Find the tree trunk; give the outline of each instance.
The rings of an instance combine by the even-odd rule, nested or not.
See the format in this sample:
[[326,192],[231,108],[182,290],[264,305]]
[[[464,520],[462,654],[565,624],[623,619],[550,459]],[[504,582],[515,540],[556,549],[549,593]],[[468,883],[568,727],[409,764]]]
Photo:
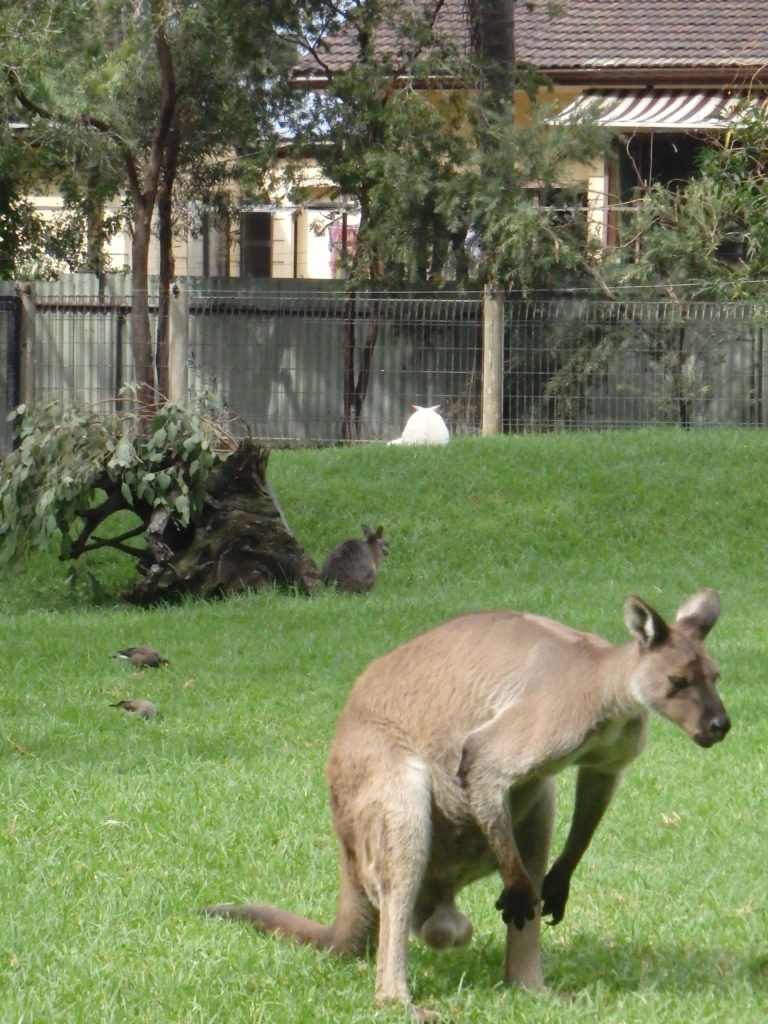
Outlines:
[[157,197],[157,207],[160,263],[158,309],[156,337],[156,356],[157,388],[161,399],[167,400],[169,396],[169,339],[170,291],[175,269],[173,250],[173,214],[172,199],[178,160],[179,141],[177,132],[172,131],[169,137],[162,174]]
[[515,54],[514,31],[514,12],[515,0],[475,0],[474,33],[474,46],[484,66],[484,74],[490,106],[498,110],[503,103],[514,101],[514,74]]
[[[155,34],[155,41],[161,85],[161,106],[141,171],[132,153],[126,149],[123,156],[133,201],[132,275],[133,279],[132,342],[142,415],[149,419],[159,404],[158,383],[152,349],[149,321],[148,273],[152,220],[163,173],[169,171],[165,163],[170,152],[172,162],[169,178],[171,190],[175,176],[175,164],[178,150],[173,138],[173,127],[177,101],[175,73],[172,56],[164,32],[163,25],[159,25]],[[167,381],[167,365],[163,365],[159,375],[161,380]]]
[[266,475],[269,451],[245,439],[229,457],[214,468],[209,479],[204,507],[186,532],[174,531],[166,522],[150,523],[146,531],[148,549],[143,561],[144,578],[122,596],[129,602],[144,605],[177,600],[186,595],[209,598],[250,590],[263,591],[278,586],[293,588],[310,596],[321,583],[318,568],[291,533]]
[[142,197],[134,196],[134,205],[132,244],[132,279],[131,340],[135,371],[135,378],[139,388],[138,397],[143,415],[150,419],[157,405],[157,397],[149,318],[148,267],[152,209],[142,202]]

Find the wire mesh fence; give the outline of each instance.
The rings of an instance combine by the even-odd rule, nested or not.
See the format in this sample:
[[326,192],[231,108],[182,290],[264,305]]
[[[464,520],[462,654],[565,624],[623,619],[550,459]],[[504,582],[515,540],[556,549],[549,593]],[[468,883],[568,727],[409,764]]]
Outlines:
[[[439,406],[453,435],[481,432],[483,392],[484,302],[482,293],[349,293],[317,282],[184,282],[185,316],[169,326],[172,358],[184,364],[183,402],[214,398],[238,429],[270,443],[334,443],[344,439],[388,440],[398,436],[414,405]],[[765,397],[768,374],[765,355],[766,310],[754,303],[675,303],[668,301],[622,301],[562,297],[527,300],[508,298],[504,305],[503,427],[508,432],[624,428],[660,424],[687,427],[768,425]],[[114,407],[123,384],[133,381],[130,279],[121,279],[109,294],[82,294],[82,286],[49,284],[36,290],[33,327],[26,336],[33,349],[34,401]],[[4,326],[0,309],[0,355],[6,367],[18,366],[18,339]],[[5,411],[16,401],[13,376],[6,371]],[[150,301],[153,334],[158,327],[156,299]],[[14,315],[12,298],[1,297],[8,318]]]
[[482,358],[482,298],[478,295],[401,295],[362,293],[353,296],[338,292],[267,293],[259,296],[194,293],[189,304],[189,386],[191,395],[213,394],[227,411],[244,422],[253,433],[268,441],[334,442],[346,436],[362,441],[396,438],[414,405],[439,406],[455,434],[479,431]]
[[10,449],[13,443],[12,427],[8,419],[8,414],[16,403],[18,392],[19,356],[19,314],[18,301],[15,297],[0,296],[0,370],[2,370],[2,383],[0,387],[0,459]]
[[39,297],[36,306],[36,343],[38,357],[35,361],[35,398],[43,405],[53,401],[88,406],[113,407],[125,382],[133,381],[135,374],[130,337],[130,301],[125,299],[50,295]]
[[570,299],[507,303],[505,429],[511,431],[566,429],[600,429],[654,425],[674,425],[683,427],[736,426],[765,426],[768,419],[764,398],[768,371],[765,360],[766,310],[749,303],[614,302]]

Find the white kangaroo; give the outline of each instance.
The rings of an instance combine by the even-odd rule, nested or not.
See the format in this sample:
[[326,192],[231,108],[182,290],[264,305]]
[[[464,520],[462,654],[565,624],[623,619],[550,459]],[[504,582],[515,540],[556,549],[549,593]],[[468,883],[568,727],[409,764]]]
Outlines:
[[438,411],[441,406],[424,407],[413,405],[414,411],[406,422],[401,436],[389,442],[388,445],[443,445],[448,443],[450,437],[448,428],[443,418]]
[[[670,626],[638,596],[627,598],[624,618],[633,639],[619,646],[540,616],[509,611],[490,611],[464,615],[431,629],[372,662],[359,677],[340,716],[326,768],[342,869],[337,917],[328,927],[285,910],[263,906],[216,906],[203,913],[246,919],[261,929],[340,953],[362,954],[378,929],[376,1001],[405,1003],[418,1020],[434,1019],[435,1013],[411,1005],[407,981],[407,948],[411,930],[437,949],[469,942],[473,925],[455,906],[456,893],[469,883],[499,869],[504,886],[497,905],[508,925],[505,982],[541,987],[540,917],[562,920],[573,873],[613,795],[624,768],[645,745],[649,708],[678,725],[701,747],[723,740],[731,723],[714,686],[720,672],[702,642],[720,614],[720,601],[715,591],[703,590],[686,599]],[[574,815],[564,849],[547,873],[555,807],[554,776],[570,765],[578,766]]]

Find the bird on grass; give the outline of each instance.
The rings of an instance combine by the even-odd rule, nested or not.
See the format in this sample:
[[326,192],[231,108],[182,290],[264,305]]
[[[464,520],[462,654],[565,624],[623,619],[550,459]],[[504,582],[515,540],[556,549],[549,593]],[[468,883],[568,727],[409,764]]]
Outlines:
[[133,646],[117,652],[113,657],[130,661],[134,665],[138,667],[152,667],[156,668],[168,664],[168,660],[162,657],[157,651],[150,647],[146,646]]
[[152,701],[145,699],[127,699],[111,704],[109,706],[123,709],[128,714],[137,716],[147,720],[154,718],[158,712],[156,706]]

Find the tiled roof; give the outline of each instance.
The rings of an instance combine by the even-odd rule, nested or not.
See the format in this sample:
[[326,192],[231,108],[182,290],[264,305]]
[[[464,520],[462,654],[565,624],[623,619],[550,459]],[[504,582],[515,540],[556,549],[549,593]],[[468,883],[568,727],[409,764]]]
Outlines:
[[[351,66],[358,58],[358,42],[353,30],[345,26],[339,31],[323,40],[317,48],[318,58],[331,72],[341,71]],[[434,23],[435,30],[451,40],[461,50],[469,50],[469,23],[465,0],[443,0]],[[391,58],[397,54],[399,47],[398,32],[383,18],[376,33],[375,48],[379,56]],[[391,16],[393,24],[399,18],[407,26],[409,14],[415,5],[420,7],[419,14],[424,13],[428,18],[433,15],[437,5],[435,0],[425,0],[419,5],[391,0],[390,10],[399,12]],[[317,62],[308,57],[300,62],[295,70],[299,76],[322,77],[322,71]]]
[[[550,18],[547,0],[515,0],[515,39],[517,59],[529,62],[557,79],[585,80],[594,76],[631,78],[644,71],[646,78],[675,78],[691,72],[724,81],[758,72],[768,75],[768,0],[559,0],[563,13]],[[463,47],[468,46],[469,34],[465,0],[445,0],[436,25]],[[329,41],[323,59],[333,71],[348,67],[356,58],[356,45],[351,35],[342,34]],[[396,38],[390,30],[377,38],[377,48],[392,53],[396,48]],[[304,63],[302,71],[310,71],[309,63]],[[425,0],[426,7],[434,0]]]
[[[525,0],[517,0],[515,20],[517,56],[549,70],[627,68],[755,68],[768,64],[768,2],[764,0],[596,0],[561,0],[563,14],[553,19],[548,16],[545,3],[539,0],[531,12]],[[463,0],[448,0],[459,4]]]

